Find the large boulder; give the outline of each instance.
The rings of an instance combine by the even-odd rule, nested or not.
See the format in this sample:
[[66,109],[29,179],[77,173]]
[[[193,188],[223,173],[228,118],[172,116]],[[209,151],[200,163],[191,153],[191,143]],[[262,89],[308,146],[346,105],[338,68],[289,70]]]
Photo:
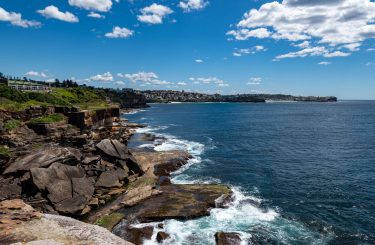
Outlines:
[[128,173],[126,173],[126,171],[122,169],[116,169],[118,170],[113,170],[104,172],[100,175],[95,185],[95,186],[100,187],[109,188],[116,187],[120,187],[123,185],[119,182],[121,181],[128,177]]
[[242,240],[239,233],[231,232],[227,233],[223,232],[217,232],[215,235],[215,240],[217,245],[240,245]]
[[57,212],[73,215],[78,214],[86,207],[94,192],[94,180],[90,178],[85,177],[85,173],[83,169],[75,166],[71,166],[58,163],[54,163],[48,168],[35,168],[31,169],[31,177],[34,184],[41,191],[47,193],[47,197],[54,207]]
[[117,140],[105,139],[104,139],[96,145],[97,148],[107,155],[114,158],[121,160],[125,160],[129,159],[130,156],[128,150],[126,146]]
[[107,230],[101,227],[84,223],[71,218],[57,215],[46,214],[42,214],[36,211],[30,206],[19,199],[0,202],[0,244],[20,244],[33,245],[38,244],[42,245],[69,244],[111,245],[132,245],[132,243],[126,241],[116,236]]
[[9,174],[14,173],[20,171],[28,171],[33,168],[38,168],[47,167],[53,163],[58,162],[71,164],[72,163],[77,163],[81,160],[82,156],[79,150],[74,148],[57,146],[51,145],[45,145],[37,150],[30,153],[17,159],[5,170],[3,174]]

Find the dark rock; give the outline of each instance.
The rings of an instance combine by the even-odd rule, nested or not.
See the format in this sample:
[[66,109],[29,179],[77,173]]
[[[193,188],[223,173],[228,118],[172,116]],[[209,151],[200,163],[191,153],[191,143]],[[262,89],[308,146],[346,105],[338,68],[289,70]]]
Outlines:
[[120,182],[119,181],[119,175],[117,171],[106,171],[108,172],[103,172],[99,177],[95,185],[95,186],[100,187],[108,188],[115,187],[120,187],[122,186]]
[[230,232],[232,233],[217,232],[215,235],[215,240],[217,245],[240,245],[242,240],[241,239],[240,234],[238,233]]
[[158,180],[157,185],[158,185],[162,186],[171,184],[171,180],[169,176],[160,176]]
[[209,215],[209,209],[216,207],[216,199],[223,195],[232,196],[232,192],[227,186],[219,185],[173,185],[162,186],[157,190],[161,192],[160,194],[149,198],[137,205],[128,208],[124,208],[123,212],[129,220],[137,220],[143,223],[150,222],[162,221],[166,219],[174,219],[185,220]]
[[156,240],[160,243],[161,243],[166,240],[170,238],[170,235],[168,233],[161,231],[157,233],[157,235]]
[[72,162],[76,163],[80,161],[82,156],[79,150],[72,148],[67,147],[67,149],[59,146],[47,145],[25,156],[19,158],[8,167],[4,172],[4,174],[8,174],[13,173],[20,171],[28,171],[32,168],[36,168],[47,167],[55,162],[68,163]]
[[100,161],[101,157],[96,155],[92,155],[94,156],[88,156],[83,159],[82,163],[85,164],[94,164]]
[[52,182],[48,183],[47,188],[48,193],[48,198],[54,205],[56,207],[58,203],[64,201],[62,200],[71,199],[72,197],[72,188],[71,181],[69,180],[55,180]]
[[124,239],[135,244],[135,245],[139,245],[143,244],[143,240],[147,240],[151,239],[153,232],[154,228],[152,226],[149,226],[140,228],[129,227],[127,228],[126,233]]
[[125,160],[129,159],[129,153],[127,147],[123,144],[117,140],[104,139],[99,143],[95,146],[108,156],[116,158],[116,159]]
[[6,178],[0,177],[0,200],[19,198],[21,197],[22,191],[21,183],[20,179]]
[[163,223],[159,223],[158,226],[158,228],[163,229],[164,229],[164,224]]

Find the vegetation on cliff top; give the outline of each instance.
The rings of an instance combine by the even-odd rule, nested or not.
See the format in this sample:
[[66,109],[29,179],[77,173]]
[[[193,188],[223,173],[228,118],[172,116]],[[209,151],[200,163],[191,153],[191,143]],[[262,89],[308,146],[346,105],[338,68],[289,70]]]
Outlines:
[[31,124],[46,123],[50,123],[59,122],[64,120],[64,116],[61,114],[50,114],[52,115],[47,115],[40,117],[31,119],[29,123]]

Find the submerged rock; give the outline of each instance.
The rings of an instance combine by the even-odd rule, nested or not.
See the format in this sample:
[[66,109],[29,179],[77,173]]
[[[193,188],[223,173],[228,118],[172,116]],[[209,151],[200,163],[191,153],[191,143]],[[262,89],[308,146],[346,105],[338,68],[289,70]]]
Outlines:
[[217,245],[240,245],[242,241],[239,233],[232,232],[228,233],[222,232],[217,232],[215,235],[215,240]]

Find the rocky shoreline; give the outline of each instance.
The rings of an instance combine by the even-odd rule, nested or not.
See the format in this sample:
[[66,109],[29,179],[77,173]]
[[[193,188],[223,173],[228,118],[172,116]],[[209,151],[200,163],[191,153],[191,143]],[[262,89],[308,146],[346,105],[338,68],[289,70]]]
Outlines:
[[[160,222],[168,219],[187,220],[209,215],[212,208],[226,208],[231,201],[233,193],[228,186],[213,184],[198,184],[184,185],[171,183],[170,174],[185,165],[192,156],[186,151],[155,151],[138,148],[132,149],[128,148],[128,143],[137,128],[146,126],[128,122],[122,118],[118,109],[107,113],[85,113],[83,122],[79,128],[68,117],[62,122],[39,126],[49,130],[41,130],[30,127],[26,121],[13,130],[1,130],[1,144],[6,146],[11,154],[1,157],[0,196],[0,244],[140,244],[152,238],[159,243],[166,241],[173,245],[173,237],[164,231],[162,222],[156,227],[146,225],[150,222]],[[219,244],[240,244],[240,237],[231,233],[218,233],[211,239]],[[79,231],[85,234],[97,234],[77,241]],[[151,142],[155,140],[155,136],[148,134],[141,137]],[[46,228],[40,233],[33,231],[39,226]],[[133,225],[142,223],[146,224],[140,228]],[[105,227],[108,232],[102,230],[99,226]],[[54,226],[57,232],[50,231]]]

